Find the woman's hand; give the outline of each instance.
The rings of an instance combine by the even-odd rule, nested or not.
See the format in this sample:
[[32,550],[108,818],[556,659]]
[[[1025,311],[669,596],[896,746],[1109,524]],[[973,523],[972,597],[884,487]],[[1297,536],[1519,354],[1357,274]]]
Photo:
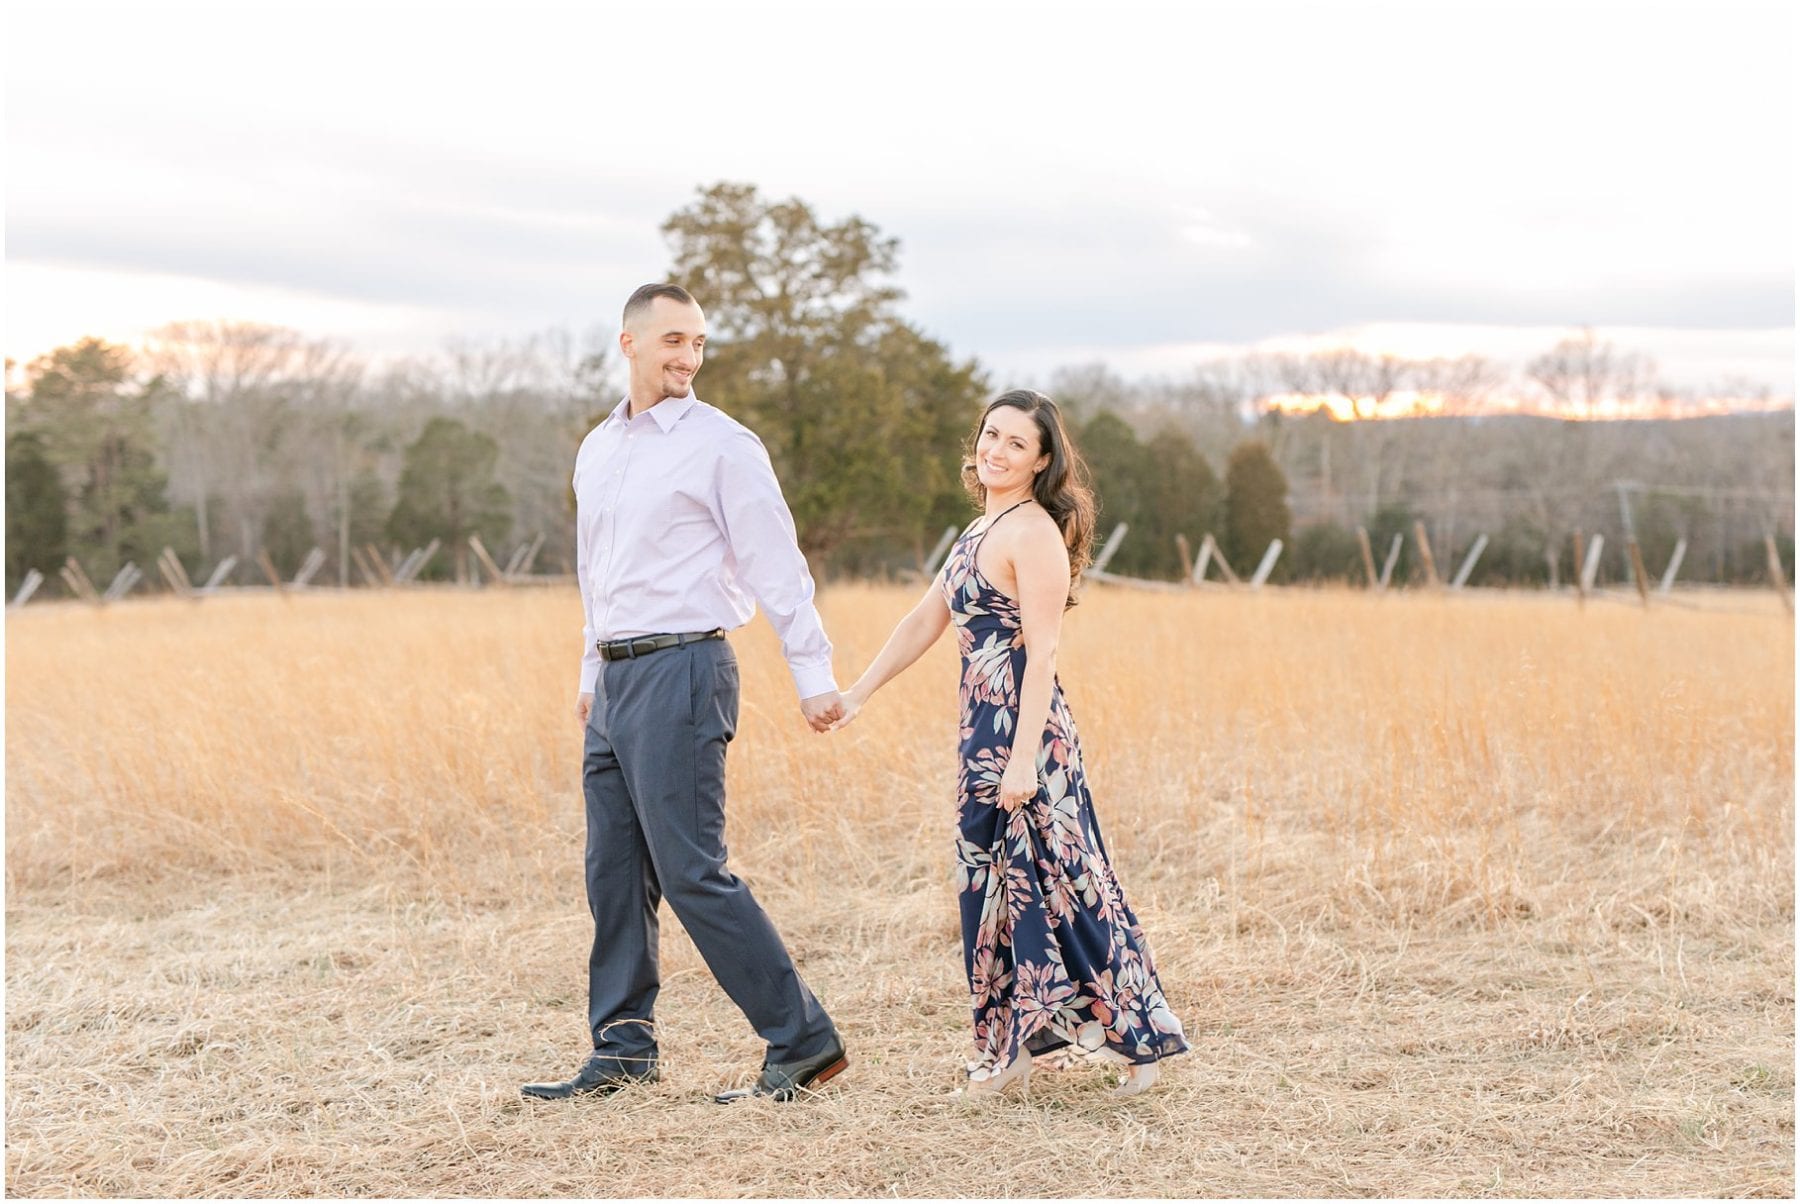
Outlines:
[[850,690],[844,692],[841,697],[842,715],[824,730],[828,733],[838,731],[848,726],[855,719],[867,697],[854,685]]
[[1013,757],[1009,762],[1001,777],[998,802],[1003,809],[1009,812],[1014,812],[1037,793],[1039,784],[1036,768],[1030,758]]

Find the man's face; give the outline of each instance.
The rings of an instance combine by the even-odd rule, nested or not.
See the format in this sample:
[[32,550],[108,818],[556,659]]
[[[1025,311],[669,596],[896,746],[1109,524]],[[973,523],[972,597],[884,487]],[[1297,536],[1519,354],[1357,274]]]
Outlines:
[[703,360],[706,337],[705,315],[697,304],[682,303],[666,297],[656,297],[648,310],[621,333],[621,350],[629,361],[633,396],[652,395],[656,401],[687,396]]

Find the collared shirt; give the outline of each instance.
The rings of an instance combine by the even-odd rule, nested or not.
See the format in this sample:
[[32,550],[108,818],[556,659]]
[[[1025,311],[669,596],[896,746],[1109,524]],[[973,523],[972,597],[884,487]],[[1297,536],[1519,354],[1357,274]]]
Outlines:
[[739,628],[752,618],[759,601],[771,620],[802,699],[835,690],[830,645],[814,605],[814,582],[796,541],[795,527],[763,444],[751,430],[691,394],[665,400],[630,418],[628,398],[585,437],[576,459],[573,484],[577,505],[577,572],[586,618],[579,690],[593,692],[601,663],[595,642],[645,635]]

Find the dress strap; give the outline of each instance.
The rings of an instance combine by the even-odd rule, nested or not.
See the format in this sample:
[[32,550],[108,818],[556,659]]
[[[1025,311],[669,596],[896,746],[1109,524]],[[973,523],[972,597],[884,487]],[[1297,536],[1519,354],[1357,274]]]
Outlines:
[[1031,502],[1033,498],[1027,497],[996,516],[985,524],[977,534],[974,547],[978,549],[986,534],[1002,519],[1015,510]]

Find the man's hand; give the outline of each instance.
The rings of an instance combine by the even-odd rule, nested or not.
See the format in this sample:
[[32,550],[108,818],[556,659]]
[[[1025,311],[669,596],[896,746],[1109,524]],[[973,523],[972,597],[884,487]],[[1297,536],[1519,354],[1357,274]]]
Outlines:
[[827,731],[839,731],[850,725],[862,708],[865,699],[859,695],[856,688],[852,689],[842,695],[842,707],[840,716],[828,726]]
[[576,712],[580,726],[585,731],[590,717],[594,696],[592,692],[578,693],[576,705]]
[[843,705],[841,696],[837,690],[801,700],[801,709],[804,717],[814,732],[821,733],[830,730],[832,724],[843,716]]

